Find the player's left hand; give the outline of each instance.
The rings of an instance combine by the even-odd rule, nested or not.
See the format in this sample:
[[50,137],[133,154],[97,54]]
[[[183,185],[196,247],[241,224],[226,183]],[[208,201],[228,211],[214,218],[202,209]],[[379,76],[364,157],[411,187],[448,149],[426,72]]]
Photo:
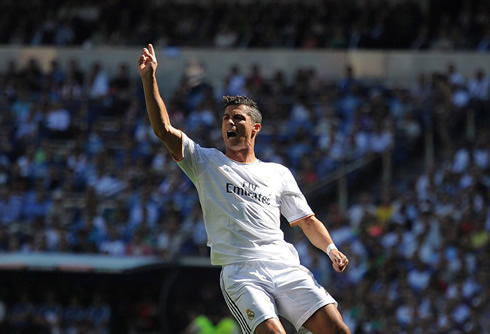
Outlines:
[[329,256],[332,262],[332,265],[334,269],[338,272],[342,272],[346,269],[349,262],[346,256],[342,253],[336,249],[332,249],[330,252]]

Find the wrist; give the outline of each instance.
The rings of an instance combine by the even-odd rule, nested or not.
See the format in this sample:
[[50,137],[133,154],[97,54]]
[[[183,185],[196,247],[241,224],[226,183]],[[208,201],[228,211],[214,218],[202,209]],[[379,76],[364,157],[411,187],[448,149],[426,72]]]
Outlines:
[[336,249],[337,251],[337,248],[334,243],[330,243],[327,247],[325,251],[329,257],[330,255],[331,250]]
[[143,81],[147,81],[148,80],[150,82],[156,81],[156,72],[154,71],[144,71],[146,72],[141,72],[140,74]]

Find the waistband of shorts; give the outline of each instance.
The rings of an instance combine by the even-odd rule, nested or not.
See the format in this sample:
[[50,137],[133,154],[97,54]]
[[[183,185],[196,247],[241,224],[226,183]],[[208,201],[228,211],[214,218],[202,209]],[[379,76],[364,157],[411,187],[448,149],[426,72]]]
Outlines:
[[303,266],[299,263],[295,264],[287,263],[281,261],[277,261],[270,259],[264,259],[266,260],[260,259],[249,260],[237,262],[230,263],[228,264],[222,265],[222,268],[228,267],[239,266],[246,266],[248,265],[255,266],[263,264],[268,266],[272,266],[276,268],[293,267],[301,267]]

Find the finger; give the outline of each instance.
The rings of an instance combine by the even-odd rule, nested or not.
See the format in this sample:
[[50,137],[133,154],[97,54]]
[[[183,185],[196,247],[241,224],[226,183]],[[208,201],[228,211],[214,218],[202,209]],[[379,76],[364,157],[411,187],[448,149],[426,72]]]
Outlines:
[[338,271],[341,272],[345,270],[346,269],[346,265],[338,265]]
[[148,47],[149,51],[151,55],[155,56],[155,53],[153,45],[150,43],[149,42]]
[[146,48],[142,49],[144,50],[144,55],[147,56],[150,61],[155,62],[156,60],[155,56],[151,54],[149,50]]
[[344,271],[347,267],[348,263],[349,263],[347,259],[344,260],[346,261],[337,261],[332,263],[333,266],[336,271],[340,272]]
[[138,59],[138,65],[141,67],[139,68],[144,68],[142,67],[146,66],[148,58],[148,57],[143,56]]

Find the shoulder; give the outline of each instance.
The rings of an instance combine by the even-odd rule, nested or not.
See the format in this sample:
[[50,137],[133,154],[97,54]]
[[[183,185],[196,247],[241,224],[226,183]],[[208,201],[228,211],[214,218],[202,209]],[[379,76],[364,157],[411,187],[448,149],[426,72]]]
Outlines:
[[222,158],[224,159],[226,157],[224,153],[219,150],[215,148],[205,148],[201,147],[201,149],[207,156],[211,156],[215,158]]
[[222,152],[215,148],[211,148],[203,147],[185,134],[186,133],[182,132],[182,138],[184,146],[188,146],[192,147],[192,150],[201,152],[201,154],[211,156],[211,155],[218,156],[225,156]]
[[291,174],[291,171],[285,166],[281,164],[274,162],[265,162],[261,160],[259,160],[259,164],[257,165],[261,168],[268,169],[275,171],[277,174],[282,175],[287,174]]

